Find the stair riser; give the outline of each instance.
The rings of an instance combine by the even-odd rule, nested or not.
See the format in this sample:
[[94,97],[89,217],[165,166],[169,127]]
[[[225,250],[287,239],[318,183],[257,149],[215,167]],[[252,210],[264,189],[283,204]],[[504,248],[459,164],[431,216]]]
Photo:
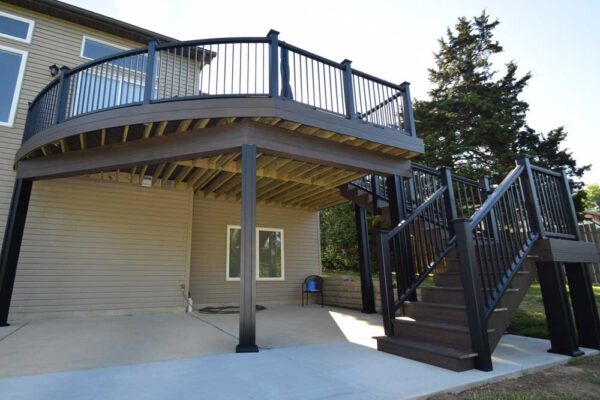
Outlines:
[[464,359],[458,359],[420,350],[393,344],[378,340],[378,350],[391,354],[403,357],[458,372],[466,371],[474,368],[473,360],[472,358]]
[[419,325],[417,325],[396,320],[394,323],[394,336],[411,340],[426,340],[436,345],[446,346],[467,351],[470,351],[472,346],[470,336],[468,332],[461,332],[450,330],[435,328]]
[[404,315],[413,319],[448,323],[460,325],[467,325],[466,310],[456,310],[444,308],[437,308],[426,306],[420,306],[417,304],[412,303],[410,304],[406,304],[404,308]]
[[[460,274],[451,274],[439,273],[434,275],[434,282],[436,286],[443,287],[462,287],[462,280]],[[516,279],[520,279],[521,275],[517,274],[513,279],[513,283]],[[511,281],[511,286],[509,287],[514,287]]]
[[434,288],[421,288],[421,296],[423,301],[428,302],[442,304],[464,305],[464,295],[462,290],[437,290]]

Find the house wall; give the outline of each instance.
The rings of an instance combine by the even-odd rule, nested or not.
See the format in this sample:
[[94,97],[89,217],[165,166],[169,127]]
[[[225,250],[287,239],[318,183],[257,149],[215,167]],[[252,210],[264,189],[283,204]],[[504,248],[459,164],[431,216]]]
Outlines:
[[[195,305],[224,305],[239,304],[240,288],[238,281],[226,281],[226,257],[227,225],[240,225],[240,203],[205,200],[197,195],[194,201],[190,275],[190,290]],[[257,302],[261,304],[284,303],[299,303],[301,286],[305,277],[312,274],[319,274],[321,270],[318,212],[287,208],[269,207],[257,205],[257,227],[284,229],[284,251],[285,281],[257,281]]]
[[98,31],[11,5],[0,2],[0,10],[15,15],[34,20],[35,24],[32,39],[30,44],[0,37],[0,45],[28,52],[27,61],[18,106],[16,112],[13,127],[0,126],[0,244],[4,234],[4,230],[14,182],[13,162],[15,153],[20,145],[26,117],[28,104],[52,79],[49,72],[49,66],[53,64],[74,67],[90,60],[80,57],[82,39],[85,35],[129,48],[140,47],[146,45],[130,41]]
[[191,192],[156,188],[149,189],[136,186],[78,178],[52,181],[34,182],[11,306],[11,318],[27,317],[41,313],[45,316],[99,313],[120,313],[135,310],[182,310],[184,303],[179,286],[187,282],[189,257],[189,237],[191,221],[192,199]]

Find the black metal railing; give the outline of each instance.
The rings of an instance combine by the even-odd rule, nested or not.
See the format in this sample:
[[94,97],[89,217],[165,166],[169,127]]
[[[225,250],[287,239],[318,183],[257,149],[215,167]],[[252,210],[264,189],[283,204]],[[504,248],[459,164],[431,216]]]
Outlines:
[[416,136],[408,83],[397,85],[353,69],[349,60],[339,63],[278,40],[278,32],[272,31],[265,37],[250,37],[197,40],[161,44],[151,41],[147,47],[123,52],[89,62],[75,68],[62,70],[60,76],[39,93],[30,105],[23,141],[27,141],[41,131],[67,120],[91,113],[121,107],[169,101],[225,97],[267,97],[291,100],[334,115],[391,129],[410,136]]
[[[487,327],[487,322],[537,239],[543,237],[576,239],[576,217],[568,180],[564,170],[559,173],[531,165],[527,158],[523,157],[517,161],[517,165],[492,192],[486,178],[479,182],[452,175],[446,167],[437,171],[427,167],[413,165],[411,183],[414,208],[408,218],[388,232],[382,231],[377,232],[377,256],[380,278],[382,313],[386,335],[393,335],[393,321],[397,312],[406,300],[416,300],[416,290],[439,265],[453,247],[457,246],[461,278],[473,350],[478,353],[476,364],[478,369],[491,370],[491,357]],[[406,270],[413,271],[417,279],[402,286],[398,283],[398,295],[393,292],[392,276],[394,271],[397,277],[406,275]]]
[[531,166],[533,174],[533,179],[539,203],[542,222],[545,236],[566,239],[576,239],[576,231],[577,227],[573,226],[571,212],[569,204],[567,200],[570,196],[570,190],[563,171],[558,172],[535,166]]

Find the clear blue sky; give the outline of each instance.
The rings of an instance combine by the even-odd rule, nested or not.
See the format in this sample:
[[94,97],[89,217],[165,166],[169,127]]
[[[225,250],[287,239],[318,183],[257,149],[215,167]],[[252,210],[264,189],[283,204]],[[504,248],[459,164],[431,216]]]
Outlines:
[[180,39],[191,39],[230,36],[264,36],[270,28],[279,30],[281,39],[334,60],[351,59],[356,68],[395,82],[409,81],[414,98],[425,98],[429,87],[427,68],[433,65],[432,53],[438,49],[437,39],[444,34],[447,26],[453,25],[458,17],[479,15],[483,9],[502,22],[496,31],[496,38],[504,47],[505,52],[494,60],[499,71],[508,60],[516,60],[522,73],[530,71],[534,74],[523,98],[530,103],[529,124],[538,131],[546,131],[564,124],[569,133],[566,146],[581,164],[593,164],[593,169],[584,178],[587,183],[600,183],[600,163],[597,167],[595,156],[600,156],[600,71],[600,0],[551,1],[507,0],[486,1],[466,0],[429,0],[425,1],[385,0],[300,0],[294,1],[264,0],[67,0],[73,4]]

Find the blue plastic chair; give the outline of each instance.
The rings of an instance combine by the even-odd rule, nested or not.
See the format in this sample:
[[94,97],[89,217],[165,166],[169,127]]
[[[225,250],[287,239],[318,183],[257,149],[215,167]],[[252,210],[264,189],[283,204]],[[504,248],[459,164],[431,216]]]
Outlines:
[[317,275],[313,275],[306,277],[302,285],[302,306],[303,308],[305,300],[304,299],[306,295],[306,304],[308,304],[309,294],[312,293],[320,293],[321,297],[321,306],[324,307],[323,282],[323,278]]

